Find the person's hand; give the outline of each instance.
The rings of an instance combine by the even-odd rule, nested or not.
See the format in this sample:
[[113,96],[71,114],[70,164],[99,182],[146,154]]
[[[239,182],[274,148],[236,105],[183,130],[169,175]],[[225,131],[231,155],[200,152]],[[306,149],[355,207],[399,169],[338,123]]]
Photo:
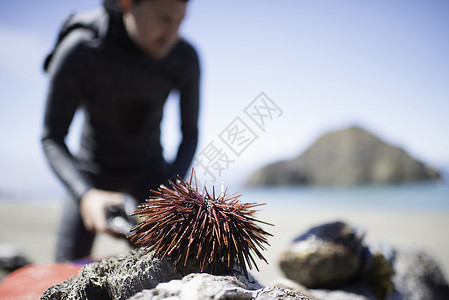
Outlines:
[[107,224],[105,211],[107,207],[117,205],[123,204],[124,198],[124,194],[118,192],[114,192],[96,189],[91,189],[81,198],[80,207],[80,211],[83,222],[85,226],[89,231],[96,232],[104,232],[112,234],[108,229]]

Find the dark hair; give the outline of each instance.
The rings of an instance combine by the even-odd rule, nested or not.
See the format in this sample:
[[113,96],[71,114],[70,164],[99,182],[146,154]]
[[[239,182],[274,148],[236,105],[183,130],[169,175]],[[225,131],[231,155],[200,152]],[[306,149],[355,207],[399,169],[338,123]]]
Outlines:
[[[111,11],[119,11],[121,10],[120,5],[118,0],[103,0],[103,3],[104,7]],[[151,1],[149,0],[133,0],[133,3],[137,5],[145,1]],[[178,1],[188,2],[188,0],[180,0]]]
[[[133,3],[137,5],[143,2],[148,1],[152,1],[150,0],[133,0]],[[188,0],[180,0],[178,1],[188,2]]]

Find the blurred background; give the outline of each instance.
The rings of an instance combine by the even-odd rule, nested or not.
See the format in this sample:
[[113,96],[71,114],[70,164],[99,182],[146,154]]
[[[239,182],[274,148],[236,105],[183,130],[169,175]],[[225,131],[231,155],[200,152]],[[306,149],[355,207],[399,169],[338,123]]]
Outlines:
[[[449,2],[442,0],[321,1],[301,0],[219,1],[191,0],[181,34],[194,45],[200,54],[202,73],[199,155],[212,142],[223,151],[229,151],[220,136],[238,116],[258,137],[238,155],[228,152],[232,163],[217,177],[233,190],[241,190],[251,173],[269,163],[296,157],[305,150],[323,133],[355,125],[362,127],[389,143],[403,148],[407,153],[444,174],[449,170],[449,98],[449,34]],[[0,156],[0,202],[28,201],[57,203],[64,195],[63,188],[48,168],[40,146],[47,80],[42,70],[43,60],[54,44],[58,30],[69,13],[94,9],[102,3],[94,0],[62,1],[51,0],[41,1],[15,0],[0,3]],[[167,159],[173,159],[180,136],[176,97],[171,97],[167,103],[163,127],[163,142]],[[277,106],[279,114],[269,120],[263,130],[250,120],[244,110],[262,93]],[[82,115],[77,115],[68,141],[70,148],[76,151]],[[440,220],[448,219],[448,203],[441,204],[447,195],[447,186],[439,194],[437,210],[444,213]],[[320,202],[325,209],[328,198],[321,203],[322,194],[302,193],[301,198],[309,203]],[[371,192],[358,189],[349,196],[352,200],[346,205],[354,207],[354,199]],[[269,195],[272,202],[277,193],[248,193],[250,200]],[[449,248],[446,243],[432,246],[437,254]],[[442,231],[433,232],[434,241],[448,235]],[[439,222],[425,230],[439,230],[446,224]],[[385,237],[385,230],[377,233],[374,228],[374,237]],[[340,199],[349,192],[339,190],[336,198]],[[321,220],[316,218],[300,226],[305,227]],[[440,256],[449,269],[449,258]],[[287,200],[299,195],[290,192]],[[417,232],[410,240],[426,233]],[[388,226],[395,226],[393,217]],[[404,232],[408,221],[403,220]],[[407,197],[417,194],[409,191]],[[292,229],[292,235],[300,229]]]
[[[211,142],[217,140],[220,133],[263,91],[282,111],[283,115],[269,122],[265,132],[257,131],[259,138],[250,145],[221,176],[227,185],[241,185],[254,170],[269,162],[296,157],[324,132],[352,125],[359,125],[387,141],[402,147],[413,156],[438,169],[449,168],[449,144],[447,140],[449,125],[449,83],[449,38],[447,34],[449,5],[446,1],[338,1],[257,1],[216,1],[194,0],[189,5],[188,14],[182,27],[182,35],[194,44],[201,56],[202,70],[202,98],[199,152]],[[3,145],[0,149],[0,190],[2,194],[34,196],[41,194],[52,195],[63,190],[47,168],[39,143],[47,82],[42,69],[42,61],[54,44],[57,33],[65,17],[72,12],[94,9],[102,2],[82,0],[74,2],[47,1],[35,2],[19,0],[1,2],[0,7],[0,80],[1,105],[0,112],[0,134]],[[173,158],[179,138],[176,103],[173,99],[168,102],[163,141],[168,159]],[[74,124],[69,142],[76,152],[80,120]]]

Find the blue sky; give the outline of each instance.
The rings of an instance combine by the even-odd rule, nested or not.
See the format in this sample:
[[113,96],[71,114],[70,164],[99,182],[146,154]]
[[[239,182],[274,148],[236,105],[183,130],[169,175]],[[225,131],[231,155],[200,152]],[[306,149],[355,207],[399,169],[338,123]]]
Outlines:
[[[435,167],[449,166],[448,118],[449,106],[449,2],[442,0],[318,1],[306,0],[215,1],[191,0],[187,16],[182,28],[182,34],[195,45],[201,57],[202,71],[202,103],[200,125],[200,142],[197,156],[212,143],[233,162],[220,176],[226,185],[239,186],[252,171],[272,161],[292,158],[300,154],[322,133],[356,124],[363,127],[389,142],[402,147],[413,156]],[[48,168],[39,144],[47,80],[41,68],[43,58],[53,44],[59,27],[65,16],[71,12],[94,9],[100,1],[31,1],[18,0],[0,2],[0,136],[2,143],[0,150],[0,189],[13,193],[33,190],[37,193],[62,190]],[[219,136],[239,116],[258,137],[238,156],[234,155]],[[249,120],[244,110],[262,91],[283,111],[281,116],[268,120],[264,132]],[[168,158],[173,157],[179,138],[176,105],[174,96],[168,101],[163,140]],[[69,141],[70,146],[76,149],[80,118],[77,118]]]

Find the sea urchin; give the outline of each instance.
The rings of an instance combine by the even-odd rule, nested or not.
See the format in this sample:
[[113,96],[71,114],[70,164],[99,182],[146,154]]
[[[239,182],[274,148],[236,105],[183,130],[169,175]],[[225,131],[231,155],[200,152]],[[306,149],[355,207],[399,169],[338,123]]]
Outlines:
[[264,204],[250,203],[241,203],[238,199],[241,195],[229,196],[224,191],[216,198],[214,188],[211,196],[205,188],[204,193],[199,193],[197,188],[192,186],[193,171],[189,183],[178,177],[177,183],[169,182],[171,188],[162,185],[156,190],[152,190],[152,195],[132,214],[140,217],[144,220],[133,227],[128,237],[136,246],[143,247],[149,251],[154,250],[156,256],[160,258],[169,257],[178,270],[187,263],[190,259],[194,259],[199,265],[200,271],[213,273],[221,269],[233,270],[234,265],[239,265],[247,278],[248,276],[246,264],[252,270],[252,263],[258,269],[252,256],[253,252],[261,259],[267,262],[258,248],[265,250],[263,244],[269,245],[266,238],[270,234],[255,224],[257,222],[273,225],[256,219],[252,215],[256,212],[253,208]]

